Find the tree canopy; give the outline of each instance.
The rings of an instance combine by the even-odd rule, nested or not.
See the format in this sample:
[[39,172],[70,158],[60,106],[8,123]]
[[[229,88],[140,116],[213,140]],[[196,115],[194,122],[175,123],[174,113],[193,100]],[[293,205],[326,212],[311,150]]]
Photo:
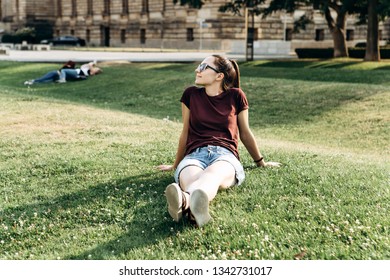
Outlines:
[[[234,14],[240,15],[245,8],[250,8],[253,13],[266,17],[271,14],[278,11],[283,11],[290,13],[302,8],[308,7],[312,7],[316,10],[318,10],[324,15],[334,42],[334,57],[348,57],[348,51],[345,38],[345,33],[346,19],[347,15],[356,15],[359,19],[358,23],[367,23],[368,29],[367,45],[372,44],[367,50],[368,52],[379,52],[379,48],[375,47],[375,44],[378,44],[378,28],[379,20],[383,20],[390,15],[390,0],[231,0],[218,9],[222,12],[230,12]],[[184,5],[188,4],[191,7],[200,9],[204,3],[202,0],[180,0],[180,4]],[[310,20],[310,16],[305,15],[295,24],[294,29],[298,31],[298,26],[304,27]],[[178,3],[179,0],[173,0],[174,3]],[[334,18],[332,11],[337,14]],[[375,55],[370,54],[376,61]]]

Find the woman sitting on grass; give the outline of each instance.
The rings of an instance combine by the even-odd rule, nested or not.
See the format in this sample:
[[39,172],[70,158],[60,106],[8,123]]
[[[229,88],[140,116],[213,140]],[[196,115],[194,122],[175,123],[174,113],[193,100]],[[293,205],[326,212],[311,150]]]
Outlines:
[[273,166],[277,167],[281,164],[277,162],[266,162],[259,151],[256,140],[249,126],[248,117],[248,102],[245,94],[240,88],[240,75],[238,66],[236,62],[217,55],[208,57],[197,67],[195,83],[198,87],[192,86],[186,89],[181,97],[182,107],[182,116],[183,126],[179,140],[175,161],[173,165],[161,165],[157,167],[163,171],[175,170],[175,182],[167,186],[165,193],[168,205],[168,212],[175,221],[179,221],[187,211],[195,220],[196,224],[200,227],[208,223],[211,219],[209,212],[209,202],[213,200],[219,189],[226,189],[232,186],[241,184],[245,177],[243,167],[239,160],[238,145],[239,137],[257,166],[262,167]]

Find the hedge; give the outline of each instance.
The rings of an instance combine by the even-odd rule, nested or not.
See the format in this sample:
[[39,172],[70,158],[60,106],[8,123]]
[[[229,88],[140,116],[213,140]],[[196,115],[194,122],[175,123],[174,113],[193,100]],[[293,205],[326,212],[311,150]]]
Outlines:
[[[349,57],[354,58],[364,58],[365,54],[365,49],[359,48],[351,48],[347,51],[349,51]],[[388,46],[384,48],[380,48],[380,55],[381,59],[390,59],[390,47]]]
[[299,59],[300,58],[333,58],[333,48],[296,48],[295,51]]
[[[313,58],[328,59],[333,58],[333,48],[299,48],[295,49],[295,51],[299,59],[300,58]],[[348,51],[349,53],[349,57],[354,58],[361,58],[363,59],[365,55],[365,49],[363,48],[349,48]],[[386,47],[380,49],[380,53],[381,59],[390,59],[390,47],[386,45]]]

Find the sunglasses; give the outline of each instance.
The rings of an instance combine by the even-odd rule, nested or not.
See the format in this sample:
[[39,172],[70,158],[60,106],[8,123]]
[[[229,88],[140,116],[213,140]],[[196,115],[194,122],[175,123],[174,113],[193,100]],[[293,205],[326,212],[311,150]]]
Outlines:
[[204,63],[200,64],[197,68],[198,71],[199,69],[199,72],[203,72],[204,71],[208,68],[211,69],[217,73],[220,73],[220,71],[219,71],[213,67],[207,64],[207,63]]

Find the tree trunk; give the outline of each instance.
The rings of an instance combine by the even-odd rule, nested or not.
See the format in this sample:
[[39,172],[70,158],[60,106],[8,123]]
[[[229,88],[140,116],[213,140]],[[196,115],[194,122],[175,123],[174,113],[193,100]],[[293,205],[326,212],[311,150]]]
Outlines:
[[367,61],[380,61],[379,37],[379,23],[378,19],[377,8],[378,0],[369,0],[368,3],[368,17],[367,36],[367,40],[365,56],[364,60]]
[[335,28],[332,33],[334,44],[334,57],[347,57],[349,56],[348,49],[346,44],[345,35],[344,29],[336,28]]
[[325,11],[325,17],[331,34],[334,42],[334,57],[347,57],[349,56],[345,36],[346,13],[339,10],[340,9],[336,10],[337,14],[337,17],[335,22],[334,20],[328,7]]

